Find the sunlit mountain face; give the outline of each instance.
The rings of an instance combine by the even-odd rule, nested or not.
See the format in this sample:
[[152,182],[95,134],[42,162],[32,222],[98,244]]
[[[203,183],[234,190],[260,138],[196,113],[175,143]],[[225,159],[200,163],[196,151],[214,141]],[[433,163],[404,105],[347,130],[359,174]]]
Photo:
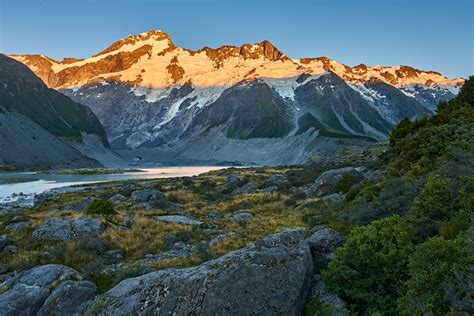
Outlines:
[[[454,98],[465,79],[449,79],[437,72],[420,70],[407,66],[367,66],[363,64],[350,67],[326,57],[291,59],[268,41],[240,46],[205,47],[195,51],[175,46],[166,32],[152,30],[138,35],[130,35],[114,43],[104,50],[87,59],[66,58],[59,62],[43,55],[12,55],[15,59],[25,64],[50,87],[59,90],[76,101],[90,107],[105,127],[111,147],[118,150],[157,150],[168,155],[196,159],[236,160],[257,163],[302,162],[321,147],[321,143],[342,138],[348,141],[370,141],[387,138],[393,126],[406,117],[410,119],[432,115],[438,102]],[[304,148],[296,155],[284,156],[297,148]]]

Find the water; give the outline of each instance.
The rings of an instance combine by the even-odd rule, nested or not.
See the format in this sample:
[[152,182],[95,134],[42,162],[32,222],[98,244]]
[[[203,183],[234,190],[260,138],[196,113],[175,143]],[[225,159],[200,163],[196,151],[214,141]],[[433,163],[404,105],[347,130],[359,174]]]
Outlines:
[[47,190],[74,185],[121,180],[146,179],[166,178],[190,176],[198,175],[213,170],[217,170],[227,168],[220,166],[200,166],[192,167],[188,166],[184,167],[170,167],[150,168],[138,169],[143,172],[130,172],[119,174],[104,174],[82,175],[70,175],[30,172],[14,172],[0,173],[0,179],[9,178],[33,179],[35,181],[23,183],[0,184],[0,203],[13,202],[18,199],[20,194],[25,195],[32,195],[41,193]]

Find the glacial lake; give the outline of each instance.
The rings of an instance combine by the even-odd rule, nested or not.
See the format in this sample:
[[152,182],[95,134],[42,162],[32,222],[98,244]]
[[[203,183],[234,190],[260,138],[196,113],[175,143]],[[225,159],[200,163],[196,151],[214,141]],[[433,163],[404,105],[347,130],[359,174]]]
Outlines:
[[143,168],[135,168],[141,172],[130,172],[114,174],[59,174],[35,172],[6,172],[0,173],[0,183],[2,179],[9,179],[13,178],[17,179],[34,180],[30,182],[0,184],[0,204],[7,202],[11,202],[16,200],[15,196],[20,194],[27,195],[37,194],[51,189],[91,183],[115,181],[122,180],[167,178],[192,176],[201,174],[210,171],[224,169],[229,167],[217,166],[181,166],[177,167],[165,167]]

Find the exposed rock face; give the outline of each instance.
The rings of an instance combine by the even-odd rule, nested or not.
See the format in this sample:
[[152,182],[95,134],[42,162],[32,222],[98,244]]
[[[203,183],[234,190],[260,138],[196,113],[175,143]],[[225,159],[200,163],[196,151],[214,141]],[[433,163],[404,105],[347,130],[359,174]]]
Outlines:
[[255,193],[257,189],[256,185],[253,183],[249,182],[240,188],[237,189],[232,192],[232,194],[233,196],[241,194],[248,194]]
[[266,188],[271,187],[276,187],[281,190],[290,188],[291,184],[287,177],[283,174],[280,173],[272,175],[269,179],[266,180],[265,185]]
[[162,216],[154,216],[153,218],[160,221],[171,223],[187,225],[199,226],[199,225],[203,224],[203,222],[181,215],[164,215]]
[[61,283],[58,287],[56,287],[46,300],[38,313],[38,316],[59,315],[83,315],[88,305],[95,299],[96,287],[92,282],[86,281],[66,281]]
[[97,118],[88,107],[73,101],[68,97],[48,87],[24,64],[0,54],[0,142],[2,149],[0,153],[0,165],[7,165],[19,167],[62,167],[71,166],[96,167],[100,165],[97,161],[88,158],[64,140],[57,137],[73,137],[80,141],[83,133],[96,135],[100,140],[102,146],[108,147],[105,131]]
[[147,189],[141,190],[133,191],[130,198],[137,205],[143,205],[146,209],[157,208],[169,208],[173,206],[162,192],[156,189]]
[[345,237],[333,229],[327,228],[321,227],[323,228],[317,228],[315,232],[306,240],[310,248],[314,258],[316,256],[323,256],[327,260],[331,260],[337,248],[342,245],[345,241]]
[[52,217],[47,220],[33,231],[32,236],[37,239],[44,240],[70,240],[80,238],[94,237],[96,236],[105,230],[105,225],[98,220],[88,217],[82,217],[74,220]]
[[237,222],[242,223],[254,217],[254,214],[253,214],[249,212],[240,212],[236,214],[235,213],[232,217],[232,221],[233,220]]
[[[0,285],[4,290],[0,295],[0,310],[3,315],[36,315],[51,295],[50,305],[58,296],[66,299],[61,305],[57,307],[56,311],[80,311],[73,306],[69,305],[68,300],[77,304],[81,304],[85,302],[81,298],[91,299],[91,296],[86,297],[81,295],[78,297],[75,285],[71,290],[64,289],[54,290],[51,294],[51,291],[63,281],[76,279],[80,277],[77,271],[65,266],[53,264],[38,266],[20,273],[7,280]],[[69,306],[66,310],[63,306]],[[55,308],[51,305],[50,308]]]
[[74,100],[91,108],[105,127],[109,141],[114,149],[131,158],[139,156],[147,162],[203,161],[208,162],[231,162],[237,164],[291,164],[304,162],[312,155],[340,145],[341,140],[362,147],[375,139],[386,139],[394,125],[404,117],[416,118],[432,114],[439,101],[449,99],[456,95],[464,80],[460,78],[451,80],[438,73],[402,66],[388,67],[359,65],[351,68],[326,57],[291,59],[269,42],[212,48],[206,47],[196,51],[175,47],[167,34],[160,31],[150,31],[139,35],[127,36],[96,55],[84,60],[68,59],[57,61],[42,55],[11,56],[27,65],[51,87],[60,89]]
[[233,315],[247,315],[251,314],[266,315],[276,314],[289,315],[299,315],[308,293],[311,274],[311,255],[308,247],[304,242],[304,232],[299,230],[289,230],[267,237],[239,250],[230,253],[222,257],[205,263],[199,266],[185,269],[166,269],[123,281],[109,291],[98,297],[90,308],[99,309],[104,315],[127,314],[161,314],[174,313],[178,315],[214,315],[218,314]]
[[314,184],[309,187],[306,192],[309,197],[321,197],[333,193],[335,193],[334,190],[337,183],[344,175],[350,175],[354,176],[354,184],[360,183],[364,178],[364,174],[368,171],[363,167],[356,168],[352,167],[344,167],[346,168],[336,169],[330,170],[323,173],[315,180]]
[[88,197],[86,198],[76,202],[74,202],[63,207],[63,210],[74,211],[83,211],[88,209],[94,200],[96,200],[96,198],[92,197]]
[[4,228],[10,231],[15,232],[27,227],[31,226],[32,224],[32,222],[28,221],[23,221],[25,222],[20,222],[9,224]]

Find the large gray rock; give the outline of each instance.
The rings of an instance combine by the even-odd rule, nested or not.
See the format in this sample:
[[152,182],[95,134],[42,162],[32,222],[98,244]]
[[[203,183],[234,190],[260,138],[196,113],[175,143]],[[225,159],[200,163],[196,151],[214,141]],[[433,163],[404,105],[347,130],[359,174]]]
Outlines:
[[166,269],[123,281],[109,291],[98,297],[90,308],[99,311],[104,315],[158,314],[193,315],[299,315],[308,293],[312,269],[310,250],[304,240],[304,230],[287,230],[260,240],[241,249],[195,267],[182,269]]
[[250,182],[233,191],[231,195],[234,196],[242,194],[248,194],[255,193],[257,189],[257,186],[253,183]]
[[245,222],[250,219],[254,217],[254,214],[250,212],[244,211],[245,212],[240,212],[233,215],[232,215],[231,219],[235,221],[241,223]]
[[146,209],[157,208],[161,208],[166,209],[171,208],[175,205],[169,201],[166,197],[160,190],[156,189],[145,189],[143,190],[138,190],[132,192],[130,197],[133,202],[138,205],[143,205]]
[[287,177],[283,174],[279,173],[273,175],[265,181],[265,188],[273,187],[277,187],[280,191],[281,190],[287,189],[291,187],[291,184]]
[[333,193],[338,193],[334,192],[336,185],[340,179],[344,176],[349,174],[354,176],[354,184],[359,183],[364,180],[364,175],[368,170],[364,167],[360,167],[356,168],[352,167],[344,167],[346,168],[335,169],[327,171],[323,173],[315,180],[314,184],[309,187],[306,191],[308,197],[321,197]]
[[124,196],[118,193],[109,198],[109,200],[113,203],[117,204],[127,201],[127,197]]
[[320,227],[306,240],[313,255],[313,259],[316,260],[316,256],[321,256],[327,261],[332,259],[337,248],[344,244],[345,240],[344,236],[338,232],[330,228]]
[[96,236],[105,230],[104,224],[98,220],[88,217],[82,217],[74,220],[54,217],[47,220],[33,231],[32,236],[33,238],[41,240],[70,240],[79,238],[94,237]]
[[96,291],[96,287],[91,281],[65,281],[55,288],[46,300],[38,313],[38,316],[59,315],[83,315],[87,307],[94,299]]
[[0,286],[3,290],[0,295],[0,311],[1,315],[35,315],[41,308],[53,289],[65,280],[75,279],[80,277],[79,273],[73,269],[62,265],[53,264],[49,264],[35,267],[17,274],[3,282]]
[[233,192],[237,189],[241,187],[245,184],[246,184],[246,181],[235,175],[231,174],[227,176],[227,182],[223,185],[218,188],[219,192],[225,194]]
[[88,197],[79,201],[71,203],[63,207],[63,210],[72,211],[81,211],[88,210],[93,201],[97,199],[94,197]]
[[4,228],[12,232],[15,232],[27,227],[28,227],[32,225],[32,222],[30,221],[23,221],[25,222],[20,222],[9,224]]
[[189,225],[197,226],[203,224],[203,222],[181,215],[164,215],[162,216],[154,216],[153,219],[154,219],[165,222],[178,224]]

